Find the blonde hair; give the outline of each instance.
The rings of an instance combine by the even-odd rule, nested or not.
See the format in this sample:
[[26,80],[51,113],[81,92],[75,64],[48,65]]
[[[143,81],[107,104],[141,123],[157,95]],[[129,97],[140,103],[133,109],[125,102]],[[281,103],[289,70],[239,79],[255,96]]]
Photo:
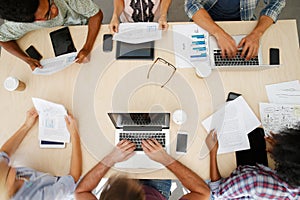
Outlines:
[[99,200],[145,200],[145,198],[144,191],[142,187],[137,181],[132,179],[128,179],[127,177],[121,176],[114,176],[109,178],[109,179],[104,186],[103,191],[102,189],[101,195]]
[[6,162],[2,159],[0,159],[0,199],[3,200],[7,200],[9,199],[8,194],[8,193],[6,185],[6,179],[9,168],[7,166]]

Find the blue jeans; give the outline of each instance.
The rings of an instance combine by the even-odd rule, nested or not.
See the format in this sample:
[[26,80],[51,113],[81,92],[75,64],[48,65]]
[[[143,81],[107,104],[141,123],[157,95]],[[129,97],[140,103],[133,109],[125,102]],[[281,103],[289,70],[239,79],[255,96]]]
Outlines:
[[162,180],[156,179],[154,180],[146,179],[144,180],[139,180],[141,184],[149,186],[154,188],[160,192],[166,199],[169,199],[171,187],[171,180]]

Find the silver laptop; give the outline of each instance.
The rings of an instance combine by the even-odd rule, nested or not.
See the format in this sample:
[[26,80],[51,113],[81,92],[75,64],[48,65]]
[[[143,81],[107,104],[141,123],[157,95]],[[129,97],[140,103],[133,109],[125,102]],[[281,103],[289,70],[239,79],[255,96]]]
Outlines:
[[[216,40],[214,36],[210,36],[209,39],[209,50],[211,67],[212,69],[216,68],[224,70],[260,70],[278,67],[278,65],[269,65],[263,64],[262,57],[262,51],[261,44],[259,47],[258,56],[254,58],[253,58],[248,61],[241,57],[240,56],[242,49],[239,49],[236,56],[233,58],[222,58],[221,53],[221,51]],[[238,46],[239,42],[247,35],[234,35],[232,36]]]
[[164,166],[152,160],[146,155],[142,149],[141,144],[142,139],[156,138],[169,154],[170,152],[169,148],[170,140],[169,131],[170,117],[170,113],[108,113],[109,116],[116,129],[115,134],[115,144],[124,139],[130,140],[136,144],[135,155],[130,158],[126,161],[115,164],[115,167],[120,168],[155,168],[153,169],[163,168]]

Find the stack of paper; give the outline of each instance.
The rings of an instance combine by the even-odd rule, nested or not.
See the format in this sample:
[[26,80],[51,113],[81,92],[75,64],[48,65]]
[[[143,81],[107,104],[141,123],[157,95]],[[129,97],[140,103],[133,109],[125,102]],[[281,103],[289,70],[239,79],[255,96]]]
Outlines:
[[213,129],[217,131],[219,144],[218,154],[248,149],[250,149],[249,141],[247,135],[249,133],[260,125],[260,122],[246,102],[242,96],[241,96],[233,100],[228,102],[220,109],[202,122],[203,125],[208,132]]
[[260,103],[260,115],[262,124],[266,135],[269,135],[270,131],[277,133],[284,128],[291,128],[295,126],[300,120],[300,85],[298,80],[294,81],[286,82],[270,85],[266,85],[266,89],[268,98],[271,103]]
[[49,141],[58,142],[69,143],[70,141],[70,135],[68,131],[66,126],[65,117],[67,114],[66,110],[63,105],[53,103],[42,99],[36,98],[32,98],[34,106],[39,114],[39,140],[42,141]]

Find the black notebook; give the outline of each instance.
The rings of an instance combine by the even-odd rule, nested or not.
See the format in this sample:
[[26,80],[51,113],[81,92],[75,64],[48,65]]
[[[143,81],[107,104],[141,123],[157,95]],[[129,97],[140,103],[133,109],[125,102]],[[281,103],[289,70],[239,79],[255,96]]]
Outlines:
[[64,28],[51,32],[50,31],[50,36],[52,44],[54,50],[55,56],[57,56],[77,51],[74,45],[70,32],[68,27],[64,27]]

